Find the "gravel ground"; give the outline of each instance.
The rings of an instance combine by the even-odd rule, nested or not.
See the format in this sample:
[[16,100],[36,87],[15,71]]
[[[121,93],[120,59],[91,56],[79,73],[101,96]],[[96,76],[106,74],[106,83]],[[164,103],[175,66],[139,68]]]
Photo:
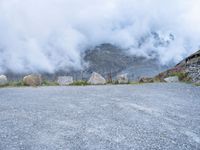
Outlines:
[[200,87],[196,87],[188,84],[145,84],[143,85],[99,86],[75,87],[50,87],[28,88],[6,88],[0,89],[0,150],[84,150],[104,149],[113,150],[134,150],[161,150],[165,149],[170,150],[200,150]]

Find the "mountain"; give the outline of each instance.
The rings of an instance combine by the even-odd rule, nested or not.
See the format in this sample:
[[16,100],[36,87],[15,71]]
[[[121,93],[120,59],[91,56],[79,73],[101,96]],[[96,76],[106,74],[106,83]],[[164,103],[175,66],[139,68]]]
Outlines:
[[160,72],[165,70],[169,68],[169,66],[165,66],[161,65],[157,59],[148,59],[144,57],[140,57],[132,55],[131,55],[125,50],[110,44],[103,44],[101,45],[96,47],[92,49],[86,51],[83,58],[86,63],[87,61],[88,65],[84,69],[85,75],[90,74],[94,71],[99,73],[106,77],[110,76],[114,77],[118,74],[127,74],[130,80],[136,80],[141,77],[145,76],[149,76],[153,77],[154,76]]
[[[138,56],[132,55],[126,50],[118,47],[111,44],[102,44],[100,45],[95,47],[87,50],[82,54],[83,69],[81,70],[75,70],[71,69],[70,71],[61,70],[54,73],[55,74],[51,74],[45,73],[46,72],[40,73],[44,78],[50,80],[54,80],[59,76],[67,75],[72,76],[73,76],[75,80],[82,80],[80,79],[88,80],[92,73],[93,72],[97,72],[99,73],[107,79],[111,79],[109,78],[115,79],[115,77],[119,74],[127,74],[130,80],[137,80],[142,77],[152,77],[165,70],[170,68],[169,66],[165,66],[161,65],[157,59],[148,59],[144,57],[140,57]],[[10,80],[17,80],[21,79],[24,75],[25,74],[17,74],[10,72],[6,74]]]

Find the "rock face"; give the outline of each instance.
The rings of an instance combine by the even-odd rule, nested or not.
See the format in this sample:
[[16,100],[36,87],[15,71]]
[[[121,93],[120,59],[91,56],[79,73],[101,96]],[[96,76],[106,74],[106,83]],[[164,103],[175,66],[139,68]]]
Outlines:
[[192,64],[194,65],[190,65],[190,68],[189,66],[187,73],[188,71],[188,76],[191,78],[192,82],[196,83],[200,83],[200,64]]
[[127,74],[120,74],[122,75],[118,75],[117,78],[117,82],[120,84],[127,84],[129,81]]
[[59,76],[57,80],[57,83],[62,86],[67,85],[69,85],[73,83],[73,77],[71,76]]
[[106,84],[106,81],[104,77],[103,77],[99,74],[95,72],[93,72],[89,80],[88,81],[89,84],[96,85],[101,85]]
[[179,78],[176,76],[172,76],[174,77],[169,77],[164,79],[164,81],[168,83],[172,83],[179,82]]
[[144,77],[140,79],[139,82],[142,83],[153,83],[154,82],[153,78]]
[[174,67],[173,68],[161,73],[158,76],[154,77],[160,80],[160,81],[164,81],[165,78],[172,76],[178,76],[180,81],[190,81],[194,83],[200,83],[200,50],[185,59],[178,64]]
[[8,84],[8,81],[6,76],[4,75],[0,75],[0,86],[4,86],[4,85]]
[[134,56],[136,55],[130,55],[130,53],[125,49],[120,48],[111,44],[103,44],[93,48],[92,48],[86,51],[83,60],[88,63],[88,65],[84,70],[84,77],[89,78],[92,72],[97,72],[104,76],[105,77],[112,75],[112,77],[115,77],[119,74],[127,74],[129,80],[138,80],[140,77],[145,76],[152,77],[163,71],[164,71],[172,67],[173,66],[164,66],[160,65],[159,61],[155,59],[148,59],[144,57]]
[[30,86],[40,86],[42,84],[42,80],[41,75],[32,75],[34,74],[26,76],[23,78],[23,80],[24,84]]
[[186,64],[187,67],[186,72],[187,72],[189,77],[191,78],[192,82],[196,83],[200,83],[200,50],[194,54],[188,58],[187,57]]

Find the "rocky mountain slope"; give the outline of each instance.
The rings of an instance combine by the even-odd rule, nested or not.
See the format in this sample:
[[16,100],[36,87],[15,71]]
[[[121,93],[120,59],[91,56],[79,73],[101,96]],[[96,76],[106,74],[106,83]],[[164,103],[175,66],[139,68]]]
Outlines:
[[168,66],[163,66],[155,59],[147,59],[144,57],[140,57],[132,55],[130,55],[127,51],[110,44],[103,44],[87,51],[86,52],[84,56],[84,61],[88,63],[88,66],[84,68],[85,75],[90,74],[94,71],[99,73],[106,77],[113,76],[111,77],[115,78],[117,74],[127,74],[130,80],[136,80],[141,77],[146,76],[154,76],[160,72],[165,70],[170,67]]
[[155,77],[157,78],[161,80],[162,80],[166,77],[171,76],[178,76],[180,80],[185,81],[189,81],[195,83],[200,83],[200,50],[195,53],[191,55],[182,61],[174,67],[173,68],[161,73],[157,76]]

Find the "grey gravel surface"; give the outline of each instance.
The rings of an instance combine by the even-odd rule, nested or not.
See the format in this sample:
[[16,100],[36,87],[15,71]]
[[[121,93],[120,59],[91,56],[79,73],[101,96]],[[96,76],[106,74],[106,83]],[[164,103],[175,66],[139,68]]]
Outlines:
[[200,150],[200,87],[196,87],[192,85],[175,83],[177,84],[155,84],[133,85],[105,86],[69,87],[50,87],[28,88],[4,88],[0,89],[0,150],[80,150],[92,150],[96,149],[119,150],[160,150],[164,149],[169,150]]

